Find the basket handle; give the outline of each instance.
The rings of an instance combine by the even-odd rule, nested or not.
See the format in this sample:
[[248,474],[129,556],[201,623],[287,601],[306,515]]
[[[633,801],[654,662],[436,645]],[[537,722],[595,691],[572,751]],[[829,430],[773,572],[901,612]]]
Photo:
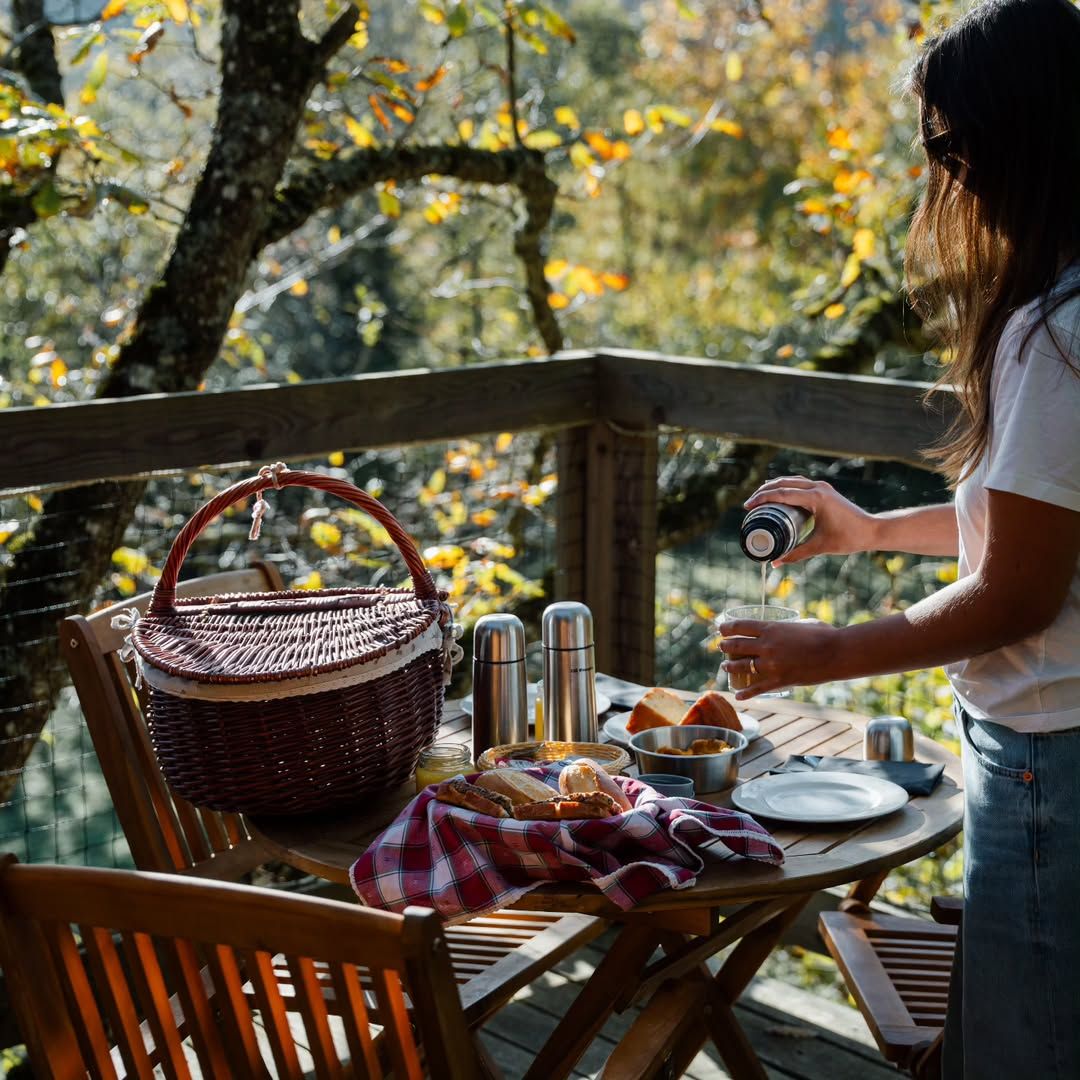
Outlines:
[[160,615],[174,612],[177,582],[180,569],[192,545],[208,524],[233,504],[272,487],[304,486],[324,491],[354,504],[377,520],[389,533],[409,569],[417,599],[438,602],[441,598],[434,581],[413,541],[391,512],[376,499],[347,481],[309,471],[291,471],[282,465],[263,468],[257,476],[236,483],[202,506],[188,521],[174,540],[150,601],[149,612]]

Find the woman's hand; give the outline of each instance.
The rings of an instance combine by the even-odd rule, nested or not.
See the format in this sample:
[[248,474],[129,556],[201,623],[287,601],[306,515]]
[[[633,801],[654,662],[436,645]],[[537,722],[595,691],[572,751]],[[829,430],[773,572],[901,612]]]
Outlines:
[[745,700],[761,694],[797,685],[810,685],[826,681],[832,677],[827,669],[827,662],[835,657],[839,645],[837,628],[814,619],[804,619],[779,622],[769,622],[753,620],[729,620],[718,626],[722,639],[720,647],[727,657],[722,666],[727,673],[741,675],[751,680],[751,686],[734,694],[738,700]]
[[773,566],[797,562],[818,554],[846,554],[870,550],[875,547],[875,518],[839,494],[828,482],[810,480],[803,477],[783,477],[766,482],[744,503],[747,511],[765,503],[778,503],[805,508],[814,515],[814,529],[809,537],[785,556],[774,561]]

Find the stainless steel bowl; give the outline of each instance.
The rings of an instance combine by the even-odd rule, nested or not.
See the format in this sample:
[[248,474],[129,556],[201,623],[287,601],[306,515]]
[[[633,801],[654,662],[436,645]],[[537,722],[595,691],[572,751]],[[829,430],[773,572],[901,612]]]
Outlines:
[[[737,779],[740,753],[748,744],[748,739],[740,732],[720,727],[700,725],[679,725],[645,730],[630,736],[630,745],[635,754],[639,771],[643,773],[663,772],[693,778],[696,793],[718,792],[733,787]],[[694,740],[705,738],[720,739],[732,746],[733,750],[717,754],[693,755],[672,755],[656,753],[657,747],[670,746],[681,749],[688,748]]]

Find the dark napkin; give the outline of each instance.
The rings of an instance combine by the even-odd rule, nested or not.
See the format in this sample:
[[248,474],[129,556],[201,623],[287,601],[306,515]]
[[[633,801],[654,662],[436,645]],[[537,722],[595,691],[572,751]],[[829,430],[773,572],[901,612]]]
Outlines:
[[939,783],[944,770],[943,764],[873,760],[872,761],[811,755],[791,755],[783,766],[773,769],[771,773],[782,773],[812,771],[847,771],[874,776],[893,782],[903,788],[911,796],[929,796]]

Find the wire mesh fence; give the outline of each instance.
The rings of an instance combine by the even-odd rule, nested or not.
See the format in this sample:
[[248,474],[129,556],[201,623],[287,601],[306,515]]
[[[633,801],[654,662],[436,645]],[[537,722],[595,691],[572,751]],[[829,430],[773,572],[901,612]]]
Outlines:
[[[412,535],[467,625],[490,610],[512,609],[522,615],[530,641],[538,639],[540,613],[561,591],[555,575],[557,494],[554,438],[533,433],[505,434],[481,439],[332,456],[304,466],[338,472],[383,501]],[[745,453],[722,440],[681,434],[661,436],[656,480],[660,507],[656,566],[640,565],[642,589],[655,571],[655,681],[696,690],[716,679],[719,656],[705,647],[713,618],[731,604],[761,601],[761,572],[742,553],[737,540],[742,500],[761,478],[796,473],[825,479],[870,511],[940,501],[948,496],[934,475],[897,464],[822,459],[787,451]],[[23,769],[0,779],[14,782],[0,808],[0,848],[27,860],[128,866],[131,861],[72,688],[60,689],[45,727]],[[248,541],[251,505],[236,506],[210,525],[192,549],[181,576],[192,577],[245,565],[258,556],[274,563],[291,588],[335,587],[346,583],[400,585],[407,571],[375,523],[360,512],[319,492],[292,488],[267,494],[270,507],[259,542]],[[766,576],[766,599],[839,624],[903,608],[956,575],[951,560],[866,554],[843,558],[821,557]],[[151,589],[174,534],[201,503],[253,470],[248,468],[197,471],[151,479],[115,552],[106,578],[75,601],[86,612]],[[871,713],[903,713],[925,732],[949,741],[948,687],[940,672],[922,672],[800,691],[805,698]],[[50,505],[46,494],[26,492],[0,497],[0,590],[34,585],[19,577],[20,551],[32,542],[33,524]],[[951,848],[934,865],[899,874],[890,886],[895,894],[928,892],[945,879]],[[40,703],[8,701],[0,714],[0,742],[27,738],[18,731],[19,712]],[[90,542],[74,516],[59,530],[75,548]],[[458,696],[468,691],[468,664],[462,664],[449,693]],[[563,522],[562,542],[581,534],[588,521]],[[115,512],[124,512],[122,487],[115,485]],[[621,491],[620,516],[633,513]],[[48,675],[61,681],[59,666]]]

